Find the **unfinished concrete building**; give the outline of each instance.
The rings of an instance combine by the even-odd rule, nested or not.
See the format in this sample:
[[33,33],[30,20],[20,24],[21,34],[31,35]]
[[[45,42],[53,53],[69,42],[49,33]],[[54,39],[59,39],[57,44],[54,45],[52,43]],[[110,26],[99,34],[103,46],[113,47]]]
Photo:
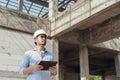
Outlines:
[[25,76],[20,76],[18,73],[20,63],[23,55],[25,51],[30,49],[34,47],[32,36],[35,30],[42,28],[42,29],[46,30],[49,35],[48,45],[45,47],[55,54],[56,60],[58,61],[57,68],[58,74],[50,79],[55,80],[89,80],[89,76],[92,75],[98,75],[102,77],[102,80],[120,80],[120,41],[118,37],[120,37],[120,0],[9,0],[3,1],[5,0],[0,0],[0,56],[0,80],[25,80]]

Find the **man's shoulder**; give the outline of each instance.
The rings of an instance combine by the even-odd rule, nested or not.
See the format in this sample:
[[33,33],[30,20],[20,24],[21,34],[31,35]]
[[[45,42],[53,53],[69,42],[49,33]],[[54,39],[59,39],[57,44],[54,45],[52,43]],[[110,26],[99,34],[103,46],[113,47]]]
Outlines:
[[25,54],[30,54],[35,52],[35,49],[33,49],[26,51]]

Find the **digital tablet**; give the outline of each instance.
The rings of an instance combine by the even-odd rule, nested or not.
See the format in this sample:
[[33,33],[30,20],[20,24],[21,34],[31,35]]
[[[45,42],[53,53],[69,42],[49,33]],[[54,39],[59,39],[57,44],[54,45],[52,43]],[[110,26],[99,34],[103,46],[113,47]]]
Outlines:
[[41,70],[48,70],[49,67],[56,66],[57,62],[58,61],[39,61],[41,62],[37,65],[42,65],[44,68]]

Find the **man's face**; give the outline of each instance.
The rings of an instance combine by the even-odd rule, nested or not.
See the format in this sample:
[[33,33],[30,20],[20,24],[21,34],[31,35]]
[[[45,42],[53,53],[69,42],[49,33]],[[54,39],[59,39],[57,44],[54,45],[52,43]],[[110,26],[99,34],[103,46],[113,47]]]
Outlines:
[[37,45],[46,45],[47,36],[43,34],[39,34],[41,35],[38,35],[36,39]]

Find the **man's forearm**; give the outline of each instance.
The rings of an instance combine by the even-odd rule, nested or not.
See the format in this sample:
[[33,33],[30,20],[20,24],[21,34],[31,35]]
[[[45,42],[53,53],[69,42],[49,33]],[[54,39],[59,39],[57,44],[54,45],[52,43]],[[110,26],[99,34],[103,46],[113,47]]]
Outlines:
[[32,71],[39,71],[44,68],[43,67],[42,65],[36,65],[31,67],[30,67],[23,70],[23,73],[26,75],[30,74]]
[[30,74],[33,70],[33,67],[30,67],[25,69],[24,68],[23,73],[26,75]]

